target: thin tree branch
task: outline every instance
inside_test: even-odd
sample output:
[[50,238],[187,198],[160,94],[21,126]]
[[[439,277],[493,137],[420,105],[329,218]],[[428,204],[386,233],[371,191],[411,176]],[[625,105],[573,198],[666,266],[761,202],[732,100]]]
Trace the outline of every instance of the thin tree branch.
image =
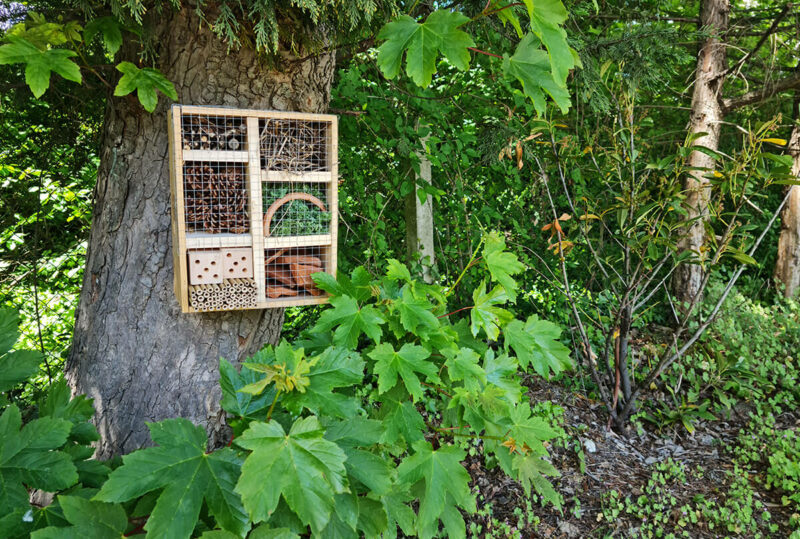
[[724,115],[735,109],[745,106],[764,102],[774,97],[781,92],[800,88],[800,72],[790,77],[785,78],[776,82],[769,83],[758,89],[735,98],[725,98],[721,100],[720,105],[723,110]]

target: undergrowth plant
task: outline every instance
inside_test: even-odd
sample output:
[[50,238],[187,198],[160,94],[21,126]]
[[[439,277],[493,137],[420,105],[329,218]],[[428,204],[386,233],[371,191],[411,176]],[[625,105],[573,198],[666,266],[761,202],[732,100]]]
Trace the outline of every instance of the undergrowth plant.
[[[534,490],[542,500],[560,507],[562,501],[546,477],[559,475],[547,459],[547,441],[557,436],[557,429],[533,412],[520,382],[527,371],[544,377],[571,367],[567,348],[559,342],[560,328],[535,316],[519,321],[510,310],[518,290],[513,276],[524,269],[498,234],[487,234],[473,254],[472,271],[484,271],[485,278],[472,295],[474,304],[450,313],[446,301],[462,278],[448,288],[415,281],[404,265],[392,259],[384,276],[374,279],[361,267],[348,276],[314,275],[317,285],[331,294],[331,305],[299,341],[266,348],[238,369],[222,358],[219,364],[223,404],[234,434],[227,447],[208,448],[205,430],[180,417],[149,424],[154,446],[123,456],[121,465],[90,460],[97,431],[88,421],[92,413],[91,401],[82,396],[70,400],[66,384],[56,385],[23,427],[21,410],[11,403],[0,417],[0,470],[5,488],[0,491],[0,503],[6,510],[0,522],[0,537],[121,537],[145,533],[147,537],[300,537],[396,537],[399,528],[404,535],[464,537],[467,529],[462,515],[476,512],[476,498],[464,460],[482,458],[518,481],[529,495]],[[43,508],[29,505],[27,488],[57,493],[54,503]]]

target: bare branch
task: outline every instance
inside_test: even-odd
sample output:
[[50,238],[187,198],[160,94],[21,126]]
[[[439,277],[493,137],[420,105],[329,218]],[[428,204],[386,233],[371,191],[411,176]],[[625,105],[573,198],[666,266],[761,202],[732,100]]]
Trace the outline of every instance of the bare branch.
[[758,89],[747,93],[739,97],[722,99],[720,104],[723,110],[723,113],[727,113],[738,108],[745,106],[764,102],[774,97],[778,94],[786,91],[800,88],[800,72],[794,75],[775,82],[769,83]]

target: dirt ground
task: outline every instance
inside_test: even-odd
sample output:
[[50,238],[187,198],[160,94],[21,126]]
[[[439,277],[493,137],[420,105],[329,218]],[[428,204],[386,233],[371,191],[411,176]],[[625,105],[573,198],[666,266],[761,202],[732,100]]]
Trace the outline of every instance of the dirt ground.
[[[533,513],[541,519],[538,525],[519,530],[522,537],[582,538],[587,537],[647,537],[641,530],[642,520],[623,513],[611,523],[602,514],[603,494],[615,489],[623,500],[627,496],[653,495],[648,490],[648,481],[659,463],[671,459],[686,466],[686,483],[668,482],[660,493],[674,496],[673,512],[699,495],[718,504],[724,503],[730,480],[726,472],[732,469],[731,458],[725,449],[726,445],[735,443],[739,432],[748,422],[748,409],[741,407],[732,411],[730,418],[700,422],[692,435],[680,425],[660,433],[646,422],[642,432],[624,438],[607,428],[607,417],[601,403],[592,401],[580,393],[547,382],[531,382],[529,394],[533,402],[550,401],[564,408],[564,428],[572,439],[581,439],[586,473],[582,472],[576,442],[565,447],[550,447],[551,462],[563,474],[552,483],[565,499],[563,512],[533,503]],[[519,509],[525,507],[525,493],[519,484],[508,478],[498,469],[486,470],[478,457],[467,466],[479,493],[478,515],[468,516],[468,536],[470,522],[481,524],[481,535],[500,537],[508,535],[508,529],[495,524],[504,522],[517,530]],[[773,523],[783,523],[781,530],[771,534],[765,529],[760,531],[764,536],[787,537],[791,533],[783,528],[790,519],[791,508],[781,505],[779,494],[762,489],[755,495],[770,511]],[[713,530],[702,520],[683,529],[692,537],[738,536],[717,528]],[[800,424],[800,417],[796,411],[779,418],[784,427]],[[670,514],[663,531],[681,534],[676,525],[679,514]],[[491,515],[487,514],[486,503],[491,503]],[[703,473],[689,473],[699,469]]]

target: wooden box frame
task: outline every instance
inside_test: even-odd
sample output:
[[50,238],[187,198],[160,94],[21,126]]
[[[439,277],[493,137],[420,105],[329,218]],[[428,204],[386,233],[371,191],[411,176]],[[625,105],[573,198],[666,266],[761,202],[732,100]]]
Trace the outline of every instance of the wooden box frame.
[[[335,276],[337,263],[338,187],[338,119],[334,115],[182,105],[174,104],[168,113],[169,161],[171,192],[171,209],[174,273],[174,290],[183,313],[210,312],[193,308],[189,301],[188,251],[193,249],[251,247],[253,252],[253,266],[257,292],[256,305],[247,308],[258,309],[320,304],[328,302],[328,295],[309,297],[289,297],[273,299],[266,298],[265,249],[292,247],[323,247],[325,271]],[[196,162],[221,163],[240,162],[244,164],[247,175],[247,188],[250,234],[223,234],[187,233],[184,198],[184,164],[191,161]],[[327,199],[331,220],[328,235],[263,237],[263,185],[268,182],[285,181],[289,173],[295,182],[307,182],[322,183],[328,186]],[[291,172],[262,170],[259,125],[260,119],[285,119],[328,123],[326,155],[328,161],[324,172]],[[182,137],[182,120],[184,115],[235,117],[243,119],[246,126],[246,151],[184,149]],[[212,310],[237,310],[225,308]]]

